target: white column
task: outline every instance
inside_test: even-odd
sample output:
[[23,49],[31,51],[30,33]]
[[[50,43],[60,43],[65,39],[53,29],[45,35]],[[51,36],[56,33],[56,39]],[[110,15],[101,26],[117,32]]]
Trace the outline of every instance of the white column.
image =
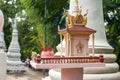
[[[79,0],[79,5],[82,6],[82,12],[85,12],[88,8],[88,14],[87,19],[88,17],[88,22],[86,26],[94,29],[98,32],[95,33],[95,55],[102,54],[104,55],[105,61],[105,67],[102,67],[98,68],[100,67],[88,68],[84,68],[84,80],[120,80],[120,77],[117,75],[120,75],[120,72],[117,71],[119,71],[119,67],[117,63],[115,63],[116,58],[115,54],[111,54],[113,53],[113,49],[108,43],[106,38],[105,29],[103,14],[103,5],[102,0]],[[89,44],[90,54],[92,51],[92,37],[89,42]]]
[[[79,0],[79,6],[82,6],[82,12],[85,13],[85,12],[88,8],[88,13],[87,17],[88,21],[86,26],[96,30],[97,32],[95,34],[95,48],[98,48],[100,49],[103,48],[101,49],[106,48],[112,49],[108,52],[113,51],[113,49],[108,43],[106,38],[105,29],[104,21],[103,16],[103,5],[102,0]],[[92,39],[90,39],[89,44],[90,49],[92,44]],[[103,52],[102,50],[101,52]]]
[[[4,51],[5,50],[0,48],[0,65],[1,63],[0,70],[0,80],[6,80],[6,55]],[[3,28],[4,22],[4,17],[2,11],[0,9],[0,34]]]
[[0,11],[0,33],[2,31],[4,23],[4,16],[1,10]]

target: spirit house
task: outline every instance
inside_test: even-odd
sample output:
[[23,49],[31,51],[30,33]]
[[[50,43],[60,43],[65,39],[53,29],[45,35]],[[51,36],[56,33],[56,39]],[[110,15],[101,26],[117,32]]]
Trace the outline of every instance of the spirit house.
[[[61,36],[63,35],[65,39],[66,45],[66,50],[67,48],[66,52],[66,56],[87,56],[88,54],[88,43],[89,37],[92,33],[93,34],[93,36],[96,31],[92,29],[85,27],[85,26],[87,22],[87,17],[86,19],[87,13],[83,15],[81,14],[81,10],[74,16],[73,16],[67,12],[66,11],[63,13],[67,16],[66,23],[66,28],[61,30],[60,29],[59,27],[58,32],[60,35]],[[93,37],[93,44],[94,42],[94,35]]]
[[[49,57],[47,57],[35,56],[38,54],[34,54],[32,57],[32,61],[31,59],[30,63],[34,69],[49,69],[54,68],[61,69],[61,80],[83,80],[83,68],[86,67],[103,67],[104,65],[104,59],[102,55],[98,56],[89,56],[88,47],[88,43],[90,35],[92,35],[93,41],[93,48],[92,52],[94,55],[94,34],[96,31],[92,29],[85,27],[85,26],[87,23],[87,17],[86,17],[88,12],[86,12],[83,16],[82,13],[82,9],[79,10],[78,4],[78,0],[74,0],[75,2],[75,4],[73,8],[73,11],[70,13],[66,11],[64,11],[64,15],[66,15],[66,28],[64,29],[60,29],[60,25],[58,28],[58,33],[60,34],[61,48],[61,57],[60,55],[58,56],[54,55]],[[62,36],[64,36],[65,42],[65,47],[66,47],[64,51],[66,51],[64,56],[62,55],[63,51],[62,44]]]

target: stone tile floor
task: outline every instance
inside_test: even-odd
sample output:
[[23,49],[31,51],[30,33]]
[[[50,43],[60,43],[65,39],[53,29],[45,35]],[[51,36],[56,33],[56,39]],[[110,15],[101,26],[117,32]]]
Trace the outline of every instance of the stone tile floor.
[[25,73],[21,74],[7,74],[6,80],[43,80],[41,79],[48,75],[47,73],[49,73],[47,71],[39,70],[35,70],[31,68],[25,67],[26,71]]

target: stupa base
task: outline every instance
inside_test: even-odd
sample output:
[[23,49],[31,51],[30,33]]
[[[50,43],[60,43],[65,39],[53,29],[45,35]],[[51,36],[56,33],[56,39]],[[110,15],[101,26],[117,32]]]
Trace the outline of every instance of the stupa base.
[[0,49],[0,65],[1,63],[0,68],[0,80],[6,80],[6,54],[3,49]]
[[[120,72],[118,72],[114,73],[102,74],[84,74],[83,79],[84,80],[120,80],[120,75],[119,77],[120,73]],[[41,79],[44,80],[61,80],[61,73],[56,71],[52,69],[49,71],[49,76],[45,78]]]
[[7,73],[22,73],[26,72],[25,67],[24,69],[24,64],[20,61],[8,61],[7,59]]
[[117,73],[113,73],[103,74],[84,74],[84,79],[82,80],[120,80],[120,75],[119,77],[120,73],[120,72],[115,72]]

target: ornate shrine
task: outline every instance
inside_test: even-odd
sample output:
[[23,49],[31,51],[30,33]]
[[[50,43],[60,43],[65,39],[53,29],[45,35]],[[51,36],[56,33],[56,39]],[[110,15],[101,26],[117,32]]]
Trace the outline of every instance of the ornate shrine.
[[[83,16],[81,13],[82,9],[78,10],[79,9],[78,6],[76,6],[73,12],[75,13],[74,16],[69,13],[70,12],[64,11],[64,14],[67,16],[66,21],[66,28],[64,29],[60,29],[60,25],[58,28],[58,32],[60,35],[61,44],[62,42],[62,37],[63,35],[65,40],[66,46],[66,52],[64,57],[62,54],[62,48],[61,51],[61,55],[57,56],[47,57],[42,57],[39,55],[35,54],[32,56],[31,65],[36,69],[44,69],[49,68],[47,69],[54,68],[60,68],[61,70],[61,80],[83,80],[83,68],[86,67],[100,67],[104,66],[104,59],[102,55],[98,56],[100,57],[94,56],[94,34],[96,31],[90,28],[84,26],[87,24],[87,18],[88,10]],[[93,49],[92,51],[93,55],[89,56],[88,47],[88,45],[89,37],[91,34],[93,38]],[[76,1],[76,4],[78,4],[78,0],[74,0]]]
[[[88,55],[88,45],[89,35],[91,34],[95,35],[94,34],[96,31],[92,29],[85,27],[85,26],[87,22],[87,17],[86,19],[87,12],[85,15],[84,13],[84,17],[81,13],[81,9],[76,15],[77,16],[73,16],[68,13],[69,12],[65,12],[66,17],[67,15],[66,24],[66,28],[61,30],[60,29],[59,27],[58,32],[60,35],[61,37],[63,34],[66,44],[66,50],[67,48],[66,52],[66,56],[78,56],[82,55],[83,56]],[[94,39],[94,36],[93,37]]]

